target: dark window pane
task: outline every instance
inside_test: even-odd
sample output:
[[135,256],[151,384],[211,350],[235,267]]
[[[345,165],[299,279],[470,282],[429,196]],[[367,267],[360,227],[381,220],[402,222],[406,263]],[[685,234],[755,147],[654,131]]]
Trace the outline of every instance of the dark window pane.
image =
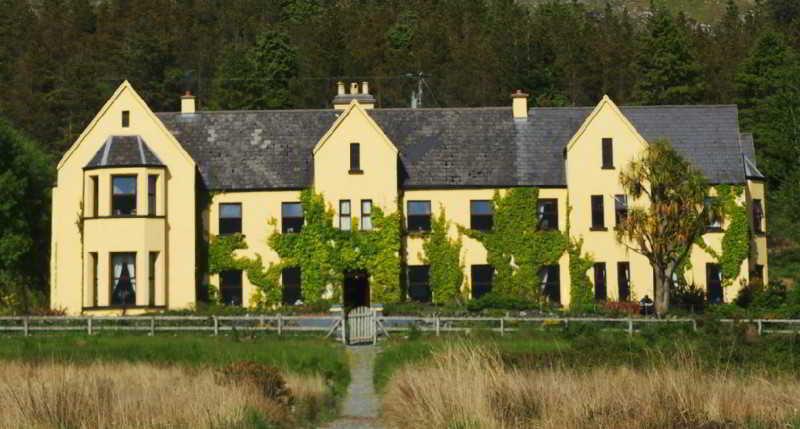
[[242,271],[238,270],[233,271],[224,271],[220,272],[220,296],[223,304],[227,305],[242,306]]
[[122,111],[121,118],[121,126],[124,127],[129,127],[130,123],[130,112],[126,110],[127,111]]
[[760,199],[754,199],[752,208],[753,212],[752,216],[753,220],[754,231],[757,233],[764,233],[763,222],[764,214],[762,202]]
[[471,222],[470,229],[484,231],[491,230],[493,223],[493,209],[491,201],[487,200],[474,200],[470,202]]
[[303,211],[301,203],[282,203],[282,233],[296,233],[301,231],[304,223]]
[[491,291],[494,270],[491,265],[471,265],[472,283],[472,297],[476,299]]
[[93,207],[92,216],[97,217],[99,216],[99,198],[100,200],[99,191],[99,180],[98,176],[91,176],[92,184],[92,189]]
[[614,197],[615,203],[615,221],[618,226],[627,219],[628,211],[628,203],[626,195],[617,195]]
[[282,300],[283,304],[288,305],[295,305],[297,302],[302,300],[301,283],[301,271],[299,267],[290,267],[282,269],[282,281],[283,285]]
[[722,229],[722,220],[719,215],[719,213],[716,213],[712,208],[718,204],[717,198],[713,197],[706,197],[704,200],[704,204],[709,211],[708,217],[708,221],[707,229],[711,231],[718,231]]
[[707,278],[707,294],[709,303],[716,304],[723,303],[722,276],[719,264],[706,264]]
[[361,200],[361,230],[371,230],[372,228],[371,214],[372,210],[372,200]]
[[429,266],[425,265],[426,266],[408,266],[408,293],[411,300],[421,302],[430,302],[432,297],[429,281]]
[[592,228],[599,229],[604,228],[604,210],[603,195],[591,195],[592,224]]
[[158,175],[148,175],[148,215],[155,216],[156,214],[157,203],[156,194]]
[[131,306],[136,304],[136,292],[137,288],[136,269],[136,253],[111,253],[112,286],[111,301],[111,305]]
[[538,199],[538,228],[541,230],[553,230],[558,229],[558,208],[557,199]]
[[112,215],[136,215],[136,176],[112,176]]
[[350,171],[360,171],[360,143],[350,143]]
[[430,212],[431,214],[430,205],[430,201],[408,201],[407,227],[408,231],[414,232],[425,231],[430,231],[431,226]]
[[408,215],[430,215],[431,211],[431,205],[430,201],[408,201]]
[[613,140],[610,138],[602,138],[602,168],[613,168]]
[[549,265],[542,267],[539,273],[540,281],[540,290],[543,296],[547,298],[551,303],[560,304],[560,265]]
[[626,301],[630,299],[630,268],[628,262],[618,262],[618,291],[619,301]]
[[158,257],[159,252],[150,252],[149,255],[149,294],[149,306],[155,306],[156,282],[156,273]]
[[604,301],[607,299],[606,280],[606,267],[605,263],[594,263],[594,276],[595,296],[595,300],[600,301]]
[[228,235],[242,232],[242,213],[241,204],[237,203],[227,203],[219,205],[219,235]]

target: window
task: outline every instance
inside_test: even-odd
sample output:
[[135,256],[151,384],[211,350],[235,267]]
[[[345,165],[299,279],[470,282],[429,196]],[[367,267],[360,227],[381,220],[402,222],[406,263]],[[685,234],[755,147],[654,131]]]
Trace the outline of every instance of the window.
[[417,266],[408,266],[408,293],[409,297],[412,301],[423,302],[431,302],[432,294],[429,282],[429,265],[419,265]]
[[372,200],[361,200],[361,230],[372,230],[371,214],[372,212]]
[[223,304],[225,305],[242,306],[242,270],[236,270],[234,271],[223,271],[219,273],[220,281],[220,296]]
[[619,301],[626,301],[630,299],[630,266],[628,262],[618,262],[617,266],[618,284],[618,293]]
[[538,226],[539,230],[554,230],[558,229],[558,208],[557,199],[538,199]]
[[560,265],[548,265],[543,267],[539,272],[540,284],[540,289],[542,296],[547,298],[549,302],[556,304],[560,304]]
[[350,173],[361,173],[362,171],[360,165],[360,143],[350,143]]
[[614,169],[613,160],[613,139],[609,138],[602,138],[602,169]]
[[339,228],[344,231],[350,231],[352,226],[351,215],[351,207],[350,200],[340,200],[339,205]]
[[116,216],[127,216],[136,215],[137,185],[137,180],[136,176],[112,176],[112,214]]
[[92,210],[89,216],[95,217],[99,217],[99,180],[98,176],[90,176],[91,184],[91,189]]
[[148,175],[148,216],[156,216],[157,202],[156,196],[157,192],[157,187],[158,175]]
[[627,195],[615,195],[614,199],[615,201],[615,222],[618,226],[622,224],[627,219],[628,213],[628,204]]
[[762,202],[762,200],[758,199],[754,199],[752,204],[752,208],[753,228],[754,232],[760,234],[764,233],[763,221],[764,217],[764,212]]
[[409,232],[417,232],[430,231],[431,227],[431,205],[430,201],[409,201],[407,204],[408,208],[407,223],[407,228]]
[[595,263],[593,267],[594,275],[595,296],[595,300],[600,301],[604,301],[607,299],[606,278],[606,264],[601,262],[602,263]]
[[707,284],[707,288],[708,302],[712,304],[718,304],[723,302],[722,278],[722,274],[719,264],[706,264]]
[[121,126],[126,128],[129,127],[130,123],[130,112],[126,110],[122,111],[121,118]]
[[302,205],[298,202],[289,202],[287,203],[282,203],[282,207],[281,211],[282,215],[282,233],[299,233],[302,229],[304,222],[304,217]]
[[470,208],[471,216],[470,218],[472,230],[487,231],[492,229],[493,223],[493,211],[492,202],[488,200],[474,200],[470,202]]
[[219,235],[229,235],[243,232],[242,231],[242,207],[240,203],[223,203],[219,205]]
[[301,282],[301,271],[300,267],[290,267],[282,269],[282,282],[283,286],[282,295],[282,303],[285,305],[297,305],[298,302],[302,303]]
[[750,275],[751,281],[757,279],[761,282],[763,283],[764,275],[764,265],[758,264],[756,264],[751,271]]
[[605,230],[604,217],[604,204],[602,195],[592,195],[591,198],[591,212],[592,228],[590,229],[597,230]]
[[99,281],[99,264],[98,253],[92,251],[90,254],[91,261],[90,261],[92,269],[91,275],[92,281],[92,307],[98,307]]
[[111,305],[124,306],[136,305],[136,253],[127,253],[111,253],[112,275]]
[[159,252],[149,252],[149,283],[148,292],[149,306],[155,306],[156,280],[156,274],[158,258]]
[[494,271],[493,267],[490,265],[471,265],[472,289],[472,298],[477,299],[491,291]]
[[704,200],[704,204],[705,208],[708,212],[708,217],[707,226],[706,230],[710,232],[718,232],[722,231],[722,219],[720,218],[720,214],[717,208],[718,202],[717,198],[713,197],[706,197]]

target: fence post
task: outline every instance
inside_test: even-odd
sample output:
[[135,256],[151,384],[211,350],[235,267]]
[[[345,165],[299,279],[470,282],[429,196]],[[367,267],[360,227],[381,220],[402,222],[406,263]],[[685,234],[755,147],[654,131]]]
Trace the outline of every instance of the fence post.
[[347,343],[346,329],[347,323],[347,319],[343,309],[342,317],[341,321],[342,331],[342,342],[345,346]]
[[90,315],[87,319],[87,333],[89,336],[93,335],[93,321],[91,316]]
[[259,327],[261,330],[265,330],[266,328],[265,322],[265,318],[263,314],[259,316]]
[[697,332],[698,326],[697,328],[697,323],[696,319],[692,319],[693,331],[696,332]]
[[283,325],[283,321],[282,314],[280,313],[278,313],[277,318],[277,331],[279,336],[282,335]]
[[762,320],[760,319],[758,319],[757,322],[758,331],[758,335],[761,336],[762,334],[763,328],[762,324]]
[[377,325],[378,323],[376,310],[372,308],[372,323],[371,321],[372,327],[372,332],[373,336],[372,343],[374,346],[377,342]]
[[500,335],[503,336],[504,336],[504,318],[501,318],[500,321]]
[[440,334],[440,322],[438,314],[436,314],[435,316],[434,314],[435,322],[435,332],[436,336],[439,336]]
[[149,334],[150,336],[154,336],[155,332],[155,316],[151,316],[150,323],[150,330]]
[[25,316],[25,317],[23,320],[24,336],[29,336],[29,316]]
[[219,323],[217,317],[218,316],[212,316],[213,320],[213,322],[214,336],[218,336],[219,332]]
[[628,328],[627,328],[629,336],[633,334],[633,322],[631,318],[628,318],[627,320]]

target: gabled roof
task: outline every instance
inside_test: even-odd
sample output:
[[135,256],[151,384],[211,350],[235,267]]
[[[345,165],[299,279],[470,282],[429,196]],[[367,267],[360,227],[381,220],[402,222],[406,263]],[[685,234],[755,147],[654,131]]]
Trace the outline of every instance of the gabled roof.
[[756,166],[756,160],[753,137],[752,133],[740,133],[740,144],[743,155],[743,159],[746,178],[750,179],[763,180],[765,177]]
[[120,167],[131,166],[146,166],[159,167],[164,165],[147,145],[141,137],[137,135],[131,135],[127,136],[110,136],[84,168]]
[[[564,148],[592,111],[592,107],[554,108],[531,108],[527,120],[514,120],[511,107],[496,108],[374,109],[367,111],[399,150],[402,188],[546,186],[566,186]],[[342,112],[333,110],[285,110],[281,111],[237,111],[182,113],[157,113],[158,117],[196,161],[207,187],[213,190],[277,189],[297,189],[311,186],[313,179],[313,148]],[[649,141],[661,138],[669,139],[676,149],[703,172],[711,183],[744,183],[743,149],[740,145],[736,106],[637,106],[619,108],[642,136]]]

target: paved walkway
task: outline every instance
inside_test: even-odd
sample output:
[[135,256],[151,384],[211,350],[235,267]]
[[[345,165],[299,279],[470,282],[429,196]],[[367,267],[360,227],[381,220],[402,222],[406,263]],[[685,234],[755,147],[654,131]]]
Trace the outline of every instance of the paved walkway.
[[379,419],[380,400],[374,389],[373,380],[373,373],[374,363],[377,352],[377,346],[349,346],[347,352],[351,374],[351,379],[341,416],[336,420],[324,427],[328,429],[382,429]]

